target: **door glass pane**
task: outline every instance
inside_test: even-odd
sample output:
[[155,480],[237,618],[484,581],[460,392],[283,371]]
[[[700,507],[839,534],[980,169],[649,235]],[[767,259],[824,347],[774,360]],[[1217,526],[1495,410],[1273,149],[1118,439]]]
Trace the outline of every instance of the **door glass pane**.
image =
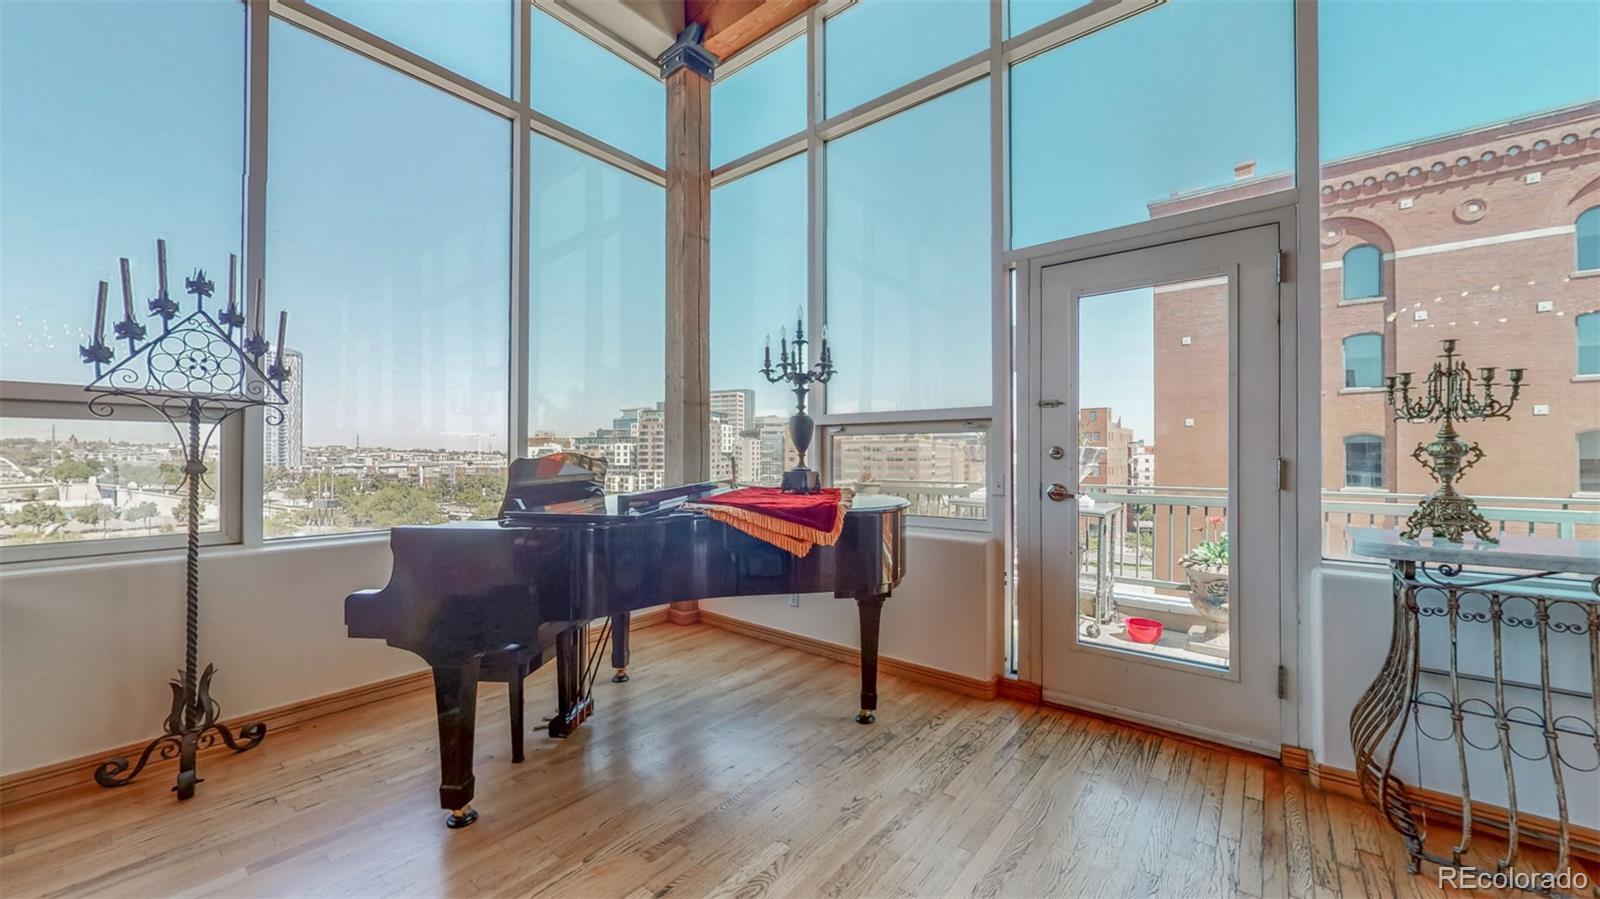
[[[126,414],[121,408],[111,419],[89,420],[0,417],[0,546],[151,536],[184,532],[187,515],[187,488],[179,489],[183,480],[184,452],[172,427],[165,423],[116,417]],[[214,439],[204,456],[208,471],[201,484],[200,520],[202,532],[218,530],[219,441]]]
[[1083,297],[1078,306],[1078,578],[1078,641],[1226,669],[1230,661],[1228,587],[1232,574],[1229,550],[1230,479],[1229,282],[1225,276],[1163,284]]

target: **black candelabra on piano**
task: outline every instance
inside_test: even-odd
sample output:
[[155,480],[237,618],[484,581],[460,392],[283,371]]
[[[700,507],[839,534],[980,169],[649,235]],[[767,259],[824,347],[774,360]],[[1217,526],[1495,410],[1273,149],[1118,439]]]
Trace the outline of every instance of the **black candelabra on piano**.
[[264,722],[245,725],[236,736],[219,718],[220,708],[209,692],[215,666],[198,671],[199,549],[201,486],[208,469],[204,458],[222,421],[248,408],[263,407],[268,424],[282,424],[283,382],[291,374],[282,361],[287,312],[280,313],[276,355],[262,368],[268,345],[263,335],[264,293],[258,278],[248,335],[237,291],[237,257],[230,254],[228,304],[214,316],[205,307],[215,288],[202,269],[184,281],[185,291],[195,297],[195,310],[179,319],[180,304],[169,296],[165,240],[157,240],[158,292],[147,304],[150,317],[159,318],[160,333],[147,339],[148,327],[136,317],[129,259],[120,259],[124,317],[114,325],[114,340],[126,342],[126,353],[121,362],[105,339],[107,282],[99,282],[93,342],[78,349],[83,362],[94,366],[95,378],[86,388],[90,413],[107,419],[132,402],[152,410],[172,427],[183,450],[182,481],[187,524],[186,565],[186,656],[179,678],[170,682],[172,704],[161,735],[148,744],[133,765],[124,757],[111,758],[96,769],[95,780],[105,788],[130,784],[154,757],[180,760],[175,790],[180,800],[192,797],[197,784],[196,753],[220,741],[238,753],[258,745],[267,732]]
[[763,367],[758,370],[770,383],[788,383],[795,395],[797,410],[787,423],[788,438],[795,448],[798,458],[796,467],[783,473],[781,489],[786,492],[807,494],[818,493],[821,488],[819,474],[806,466],[806,457],[814,432],[814,420],[806,411],[806,400],[812,383],[826,384],[835,373],[824,325],[818,364],[809,365],[805,348],[809,342],[805,336],[803,319],[797,309],[797,314],[792,357],[786,331],[780,328],[780,358],[778,367],[774,370],[770,349],[770,335],[764,348]]

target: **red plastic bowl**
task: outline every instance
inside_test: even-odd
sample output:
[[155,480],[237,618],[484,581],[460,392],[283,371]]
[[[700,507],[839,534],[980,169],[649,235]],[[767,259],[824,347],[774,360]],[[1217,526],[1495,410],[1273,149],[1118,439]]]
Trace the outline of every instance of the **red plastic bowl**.
[[1129,617],[1124,620],[1125,633],[1133,642],[1148,644],[1153,644],[1159,641],[1163,632],[1163,624],[1155,620],[1137,617]]

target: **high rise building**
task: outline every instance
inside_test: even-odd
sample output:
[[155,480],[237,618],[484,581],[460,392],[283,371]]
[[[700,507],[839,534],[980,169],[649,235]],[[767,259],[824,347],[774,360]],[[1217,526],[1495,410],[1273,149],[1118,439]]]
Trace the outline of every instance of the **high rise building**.
[[1116,418],[1111,407],[1085,407],[1080,410],[1079,434],[1081,446],[1103,449],[1103,453],[1085,454],[1096,458],[1098,464],[1090,467],[1080,476],[1083,484],[1126,486],[1130,483],[1130,467],[1132,463],[1133,432]]
[[710,391],[710,411],[714,414],[721,414],[736,432],[744,432],[749,426],[754,404],[754,391],[749,389],[732,389]]
[[[274,424],[271,419],[277,416],[269,415],[265,429],[264,461],[266,466],[299,470],[303,465],[303,356],[301,352],[286,347],[283,351],[284,364],[289,370],[289,376],[283,381],[282,389],[286,402],[281,408],[282,420]],[[276,351],[269,347],[269,355]]]
[[1132,449],[1130,474],[1132,486],[1145,487],[1153,487],[1156,482],[1156,464],[1155,447],[1142,440],[1134,442]]

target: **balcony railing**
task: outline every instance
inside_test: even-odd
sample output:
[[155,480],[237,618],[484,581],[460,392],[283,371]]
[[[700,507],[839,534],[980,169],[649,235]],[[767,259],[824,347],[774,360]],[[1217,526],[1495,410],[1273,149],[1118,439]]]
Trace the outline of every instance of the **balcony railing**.
[[[1097,574],[1102,559],[1113,581],[1177,589],[1186,580],[1178,561],[1208,534],[1227,530],[1227,489],[1214,487],[1095,485],[1085,487],[1083,495],[1100,507],[1096,513],[1080,513],[1080,567],[1085,574]],[[1475,497],[1481,510],[1500,533],[1600,540],[1600,498]],[[1355,528],[1390,528],[1400,526],[1423,495],[1336,491],[1322,492],[1323,553],[1326,558],[1350,559],[1348,531]],[[1106,526],[1106,507],[1121,507],[1116,526]],[[1102,529],[1110,545],[1101,553]]]

